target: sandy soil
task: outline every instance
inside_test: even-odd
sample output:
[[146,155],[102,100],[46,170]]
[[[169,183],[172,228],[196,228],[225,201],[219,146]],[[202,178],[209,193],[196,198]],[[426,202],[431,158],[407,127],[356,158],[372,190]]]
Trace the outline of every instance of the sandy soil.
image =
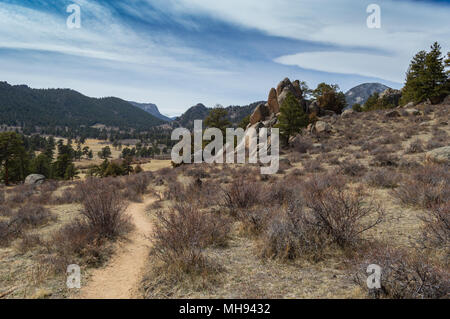
[[149,237],[152,229],[152,225],[145,213],[145,207],[153,202],[155,199],[148,199],[141,203],[131,203],[126,212],[131,216],[135,228],[129,236],[127,241],[119,244],[114,255],[105,267],[98,269],[92,271],[90,278],[86,286],[81,288],[80,295],[75,298],[88,299],[123,299],[138,298],[137,289],[142,276],[143,268],[148,257],[150,246],[150,241]]

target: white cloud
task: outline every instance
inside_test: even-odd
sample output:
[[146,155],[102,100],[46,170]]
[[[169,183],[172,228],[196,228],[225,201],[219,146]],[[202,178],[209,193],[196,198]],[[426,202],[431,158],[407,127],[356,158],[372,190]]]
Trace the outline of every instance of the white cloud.
[[[408,63],[413,55],[420,50],[428,48],[435,41],[439,41],[445,50],[450,49],[450,25],[448,21],[450,14],[450,6],[411,1],[380,0],[375,2],[381,6],[382,29],[368,29],[366,23],[368,2],[349,0],[336,1],[332,0],[281,0],[277,1],[267,0],[248,1],[236,0],[219,1],[199,0],[181,0],[187,12],[201,12],[243,26],[260,30],[271,35],[331,44],[344,49],[337,52],[312,53],[304,52],[297,54],[279,57],[275,62],[323,71],[374,76],[388,80],[402,81]],[[364,49],[362,53],[355,53],[356,49]],[[321,62],[319,57],[328,58]],[[349,56],[345,57],[343,52],[348,52]]]

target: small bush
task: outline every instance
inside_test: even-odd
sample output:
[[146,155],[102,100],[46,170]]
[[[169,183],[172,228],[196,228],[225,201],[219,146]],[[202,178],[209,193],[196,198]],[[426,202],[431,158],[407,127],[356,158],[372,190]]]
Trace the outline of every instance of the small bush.
[[48,263],[54,263],[57,272],[65,272],[67,265],[75,263],[85,264],[94,267],[102,265],[106,261],[112,250],[99,235],[89,224],[84,221],[79,220],[75,220],[53,233],[50,239],[45,244],[49,254]]
[[83,209],[81,213],[86,217],[89,226],[101,237],[113,239],[122,234],[130,229],[129,217],[125,214],[126,204],[124,200],[120,195],[118,190],[110,186],[109,184],[102,180],[96,179],[88,179],[86,182],[80,185],[80,189],[82,196],[82,201]]
[[425,224],[423,232],[423,236],[422,241],[425,247],[428,247],[434,249],[437,247],[442,247],[448,250],[450,249],[450,203],[446,202],[441,205],[434,206],[428,211],[426,216],[422,217],[422,220]]
[[343,248],[352,247],[360,243],[361,237],[363,233],[381,223],[384,213],[380,206],[373,203],[367,203],[361,191],[353,191],[341,186],[345,181],[340,181],[338,177],[333,179],[327,176],[320,177],[314,176],[310,182],[305,184],[303,191],[303,197],[305,201],[305,205],[311,210],[312,217],[311,221],[317,229],[331,237],[334,242]]
[[205,271],[209,268],[209,263],[203,253],[203,249],[209,246],[224,246],[228,239],[230,228],[229,220],[219,215],[214,215],[202,212],[192,205],[175,205],[168,213],[160,212],[156,213],[157,221],[153,236],[153,242],[152,255],[166,265],[168,271],[187,273],[197,273]]
[[11,223],[16,223],[19,227],[24,228],[35,227],[43,225],[51,221],[56,220],[56,217],[51,214],[47,209],[39,205],[27,204],[20,208],[16,213],[12,215],[11,219]]
[[412,256],[403,251],[390,248],[373,250],[365,257],[365,261],[361,264],[355,278],[358,283],[367,290],[367,275],[366,271],[369,264],[375,264],[381,267],[381,289],[368,292],[370,296],[380,298],[380,297],[396,299],[431,299],[448,298],[450,291],[450,286],[449,273],[432,264],[422,255]]
[[407,154],[413,154],[420,153],[424,152],[424,146],[422,141],[418,139],[416,139],[410,144],[406,151]]
[[21,229],[18,225],[17,223],[13,223],[6,221],[0,221],[0,246],[7,246],[11,243],[10,242],[16,238],[20,235],[22,230]]
[[288,260],[292,260],[298,258],[303,258],[315,261],[320,261],[323,257],[325,247],[330,244],[330,240],[328,236],[310,220],[302,205],[298,202],[294,202],[284,212],[274,215],[273,219],[266,223],[267,227],[261,237],[260,246],[262,257],[269,258],[276,258]]
[[340,163],[340,172],[345,175],[353,177],[363,176],[367,169],[365,166],[360,164],[361,163],[350,161],[345,161],[342,163]]
[[450,201],[450,172],[445,165],[429,165],[420,168],[411,173],[404,181],[400,183],[399,187],[394,191],[394,195],[403,203],[407,205],[411,205],[426,208],[431,208],[445,203]]
[[368,185],[373,187],[390,188],[395,188],[397,187],[400,180],[400,176],[395,172],[390,170],[380,169],[376,169],[376,170],[369,172],[365,177],[365,179]]
[[222,205],[234,212],[238,209],[246,209],[251,207],[258,203],[260,199],[262,192],[262,187],[260,183],[256,182],[249,182],[242,178],[238,178],[231,183],[228,188],[223,191],[224,196],[223,200]]

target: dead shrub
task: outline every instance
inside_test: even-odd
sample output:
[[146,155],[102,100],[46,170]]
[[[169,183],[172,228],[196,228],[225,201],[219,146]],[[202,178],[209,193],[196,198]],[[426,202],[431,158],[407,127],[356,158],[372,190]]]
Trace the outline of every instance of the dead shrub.
[[410,144],[406,151],[407,154],[413,154],[420,153],[424,152],[424,146],[422,141],[418,139],[417,139],[410,143]]
[[230,228],[229,220],[222,216],[202,212],[192,205],[183,205],[177,204],[166,213],[160,211],[156,215],[157,219],[153,236],[153,245],[151,255],[158,259],[166,265],[166,271],[170,272],[192,274],[196,274],[209,270],[211,263],[206,258],[203,253],[204,249],[209,246],[225,246],[228,239]]
[[371,164],[372,166],[387,167],[394,167],[398,166],[398,163],[399,159],[397,156],[384,152],[375,155]]
[[265,230],[262,234],[259,246],[261,252],[261,256],[265,258],[277,258],[287,260],[292,260],[298,258],[303,258],[314,261],[318,261],[324,258],[324,250],[330,242],[329,237],[317,227],[315,223],[311,221],[301,204],[297,201],[292,203],[286,210],[281,213],[275,214],[272,219],[268,222]]
[[369,296],[377,298],[408,299],[432,299],[449,298],[450,286],[449,273],[437,266],[431,263],[422,255],[408,255],[405,251],[389,248],[371,250],[360,265],[354,280],[367,290],[367,269],[368,265],[375,264],[381,267],[381,289],[377,290],[368,290]]
[[37,234],[31,234],[27,233],[22,235],[20,240],[17,245],[18,252],[25,253],[31,250],[36,247],[41,247],[43,246],[43,242],[41,237]]
[[50,213],[51,212],[42,206],[33,204],[27,204],[20,208],[17,212],[12,215],[10,222],[19,225],[19,227],[23,229],[32,227],[36,227],[41,226],[51,221],[55,221],[56,217]]
[[221,205],[229,209],[232,213],[239,209],[246,209],[251,207],[257,204],[260,200],[262,192],[262,183],[248,181],[243,178],[238,178],[233,181],[227,188],[223,190],[223,199]]
[[376,169],[366,174],[365,179],[366,183],[370,186],[374,187],[389,188],[396,188],[401,179],[400,175],[395,172],[395,171],[383,169]]
[[442,247],[448,250],[450,249],[450,202],[447,202],[440,205],[436,205],[429,210],[426,215],[421,218],[425,225],[423,231],[422,242],[424,246],[434,249],[437,247]]
[[82,204],[84,209],[81,211],[82,215],[86,217],[89,226],[101,237],[113,239],[128,231],[131,228],[129,218],[125,213],[126,205],[125,201],[120,194],[118,190],[112,187],[105,181],[98,179],[89,179],[79,186],[82,196]]
[[340,172],[345,175],[353,177],[358,177],[364,175],[364,174],[367,170],[367,169],[363,164],[362,166],[359,162],[349,161],[345,161],[341,163],[340,162],[339,168],[340,166]]
[[291,144],[291,148],[295,151],[302,154],[309,152],[307,151],[313,148],[313,144],[310,138],[303,137],[301,138],[296,138]]
[[371,202],[366,202],[362,193],[360,190],[351,190],[342,186],[345,181],[339,181],[339,177],[332,179],[326,176],[319,177],[315,176],[303,187],[303,196],[305,204],[311,211],[312,217],[311,221],[319,230],[332,238],[334,242],[342,248],[353,247],[360,243],[362,234],[382,222],[384,213],[380,206]]
[[112,252],[112,249],[95,229],[85,221],[79,220],[75,220],[53,233],[50,239],[44,243],[49,254],[46,259],[48,263],[55,263],[55,271],[59,273],[66,271],[67,264],[84,264],[95,267],[102,265],[107,259]]
[[310,172],[319,172],[323,170],[321,163],[315,160],[311,160],[303,162],[303,166],[305,171]]
[[22,231],[18,224],[17,223],[13,223],[9,221],[1,221],[0,219],[0,247],[3,246],[8,246],[12,240],[16,239],[21,233]]
[[399,187],[394,192],[394,194],[403,204],[417,206],[425,208],[431,208],[437,205],[438,206],[447,202],[450,200],[450,172],[445,165],[427,165],[414,171],[400,183]]

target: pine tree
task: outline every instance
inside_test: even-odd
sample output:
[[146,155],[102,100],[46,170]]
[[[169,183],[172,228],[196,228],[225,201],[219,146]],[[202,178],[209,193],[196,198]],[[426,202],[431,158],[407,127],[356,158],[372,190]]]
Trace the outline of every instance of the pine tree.
[[206,127],[211,128],[217,128],[221,130],[223,135],[225,141],[226,129],[231,127],[231,124],[227,117],[228,117],[228,113],[227,110],[221,107],[218,107],[212,110],[211,110],[207,117],[206,116],[205,123]]
[[287,97],[283,102],[280,108],[281,115],[279,117],[277,126],[280,130],[280,134],[283,141],[287,146],[289,141],[289,137],[299,133],[301,128],[308,126],[308,118],[299,102],[292,93],[288,93]]
[[318,103],[320,107],[326,110],[330,110],[336,113],[341,113],[342,111],[347,105],[344,92],[339,92],[339,86],[335,84],[331,85],[324,83],[320,83],[316,89],[312,93]]
[[409,102],[419,103],[429,99],[434,103],[438,103],[448,93],[448,77],[445,72],[445,66],[444,64],[440,46],[436,41],[431,47],[430,52],[422,51],[418,52],[414,57],[411,62],[406,75],[406,81],[401,100],[401,104],[405,104]]
[[24,179],[28,171],[28,165],[29,155],[25,150],[23,141],[19,134],[12,132],[6,132],[4,133],[0,133],[0,167],[2,167],[2,174],[5,185],[9,185],[10,182],[16,182]]

